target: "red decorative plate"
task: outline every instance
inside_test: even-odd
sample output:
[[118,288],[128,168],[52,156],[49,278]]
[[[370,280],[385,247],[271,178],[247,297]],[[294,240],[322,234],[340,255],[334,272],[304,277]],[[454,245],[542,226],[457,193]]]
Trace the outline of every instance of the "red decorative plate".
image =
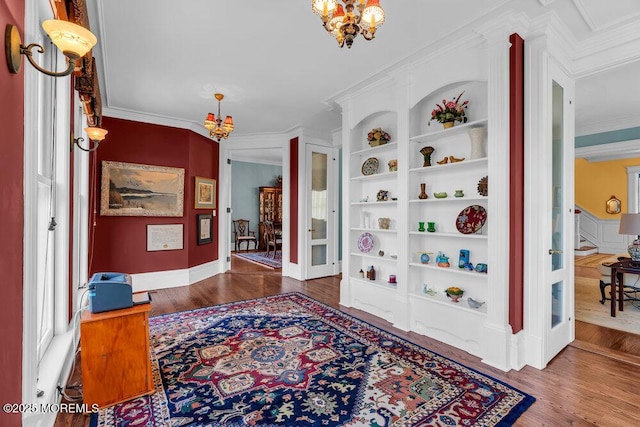
[[487,217],[487,213],[483,206],[477,205],[471,205],[461,211],[456,220],[456,225],[459,232],[465,234],[472,234],[478,232],[482,228],[486,221]]
[[370,252],[373,248],[374,244],[373,235],[367,232],[363,232],[360,236],[358,240],[358,247],[361,252],[366,253]]

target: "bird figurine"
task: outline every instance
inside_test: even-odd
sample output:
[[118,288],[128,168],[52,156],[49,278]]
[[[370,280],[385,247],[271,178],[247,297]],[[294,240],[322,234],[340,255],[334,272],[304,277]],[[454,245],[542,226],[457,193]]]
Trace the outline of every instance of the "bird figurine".
[[449,158],[445,156],[442,160],[436,162],[439,163],[437,164],[443,165],[448,163],[449,159]]
[[450,157],[449,155],[449,159],[451,163],[454,163],[463,161],[466,158],[455,158],[455,157],[451,155]]
[[477,301],[470,297],[468,297],[467,300],[469,307],[474,308],[480,308],[486,302],[481,302]]

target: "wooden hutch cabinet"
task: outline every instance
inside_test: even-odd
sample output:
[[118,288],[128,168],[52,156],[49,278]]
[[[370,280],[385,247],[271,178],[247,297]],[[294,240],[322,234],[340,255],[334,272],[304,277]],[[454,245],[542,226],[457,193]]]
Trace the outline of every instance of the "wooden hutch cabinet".
[[282,215],[283,211],[282,204],[282,187],[259,187],[259,244],[258,246],[260,250],[266,250],[266,243],[264,235],[265,229],[264,220],[272,221],[276,230],[281,230],[282,224]]

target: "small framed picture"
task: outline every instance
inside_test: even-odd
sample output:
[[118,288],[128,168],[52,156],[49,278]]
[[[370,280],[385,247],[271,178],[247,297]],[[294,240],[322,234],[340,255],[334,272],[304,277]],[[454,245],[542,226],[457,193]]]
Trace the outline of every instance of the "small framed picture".
[[195,176],[195,209],[216,209],[216,179],[207,178]]
[[212,218],[212,214],[197,214],[197,244],[200,245],[210,243],[212,242],[213,223]]

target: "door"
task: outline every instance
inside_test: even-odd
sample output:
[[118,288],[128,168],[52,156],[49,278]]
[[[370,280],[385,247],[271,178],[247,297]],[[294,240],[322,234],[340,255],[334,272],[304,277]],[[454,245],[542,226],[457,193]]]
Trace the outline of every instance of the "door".
[[550,130],[547,134],[545,156],[546,164],[552,166],[548,169],[544,182],[542,200],[547,206],[548,215],[544,223],[546,229],[542,234],[547,244],[547,253],[544,258],[544,293],[542,298],[544,309],[543,327],[544,341],[543,357],[545,365],[559,352],[574,339],[574,284],[573,245],[575,228],[573,223],[574,217],[574,127],[573,82],[554,64],[550,62],[550,84],[547,88],[550,102]]
[[335,221],[336,215],[335,211],[337,192],[336,185],[335,161],[332,148],[307,144],[306,148],[307,182],[306,190],[307,200],[307,220],[306,227],[307,231],[306,246],[306,279],[329,276],[335,274]]

